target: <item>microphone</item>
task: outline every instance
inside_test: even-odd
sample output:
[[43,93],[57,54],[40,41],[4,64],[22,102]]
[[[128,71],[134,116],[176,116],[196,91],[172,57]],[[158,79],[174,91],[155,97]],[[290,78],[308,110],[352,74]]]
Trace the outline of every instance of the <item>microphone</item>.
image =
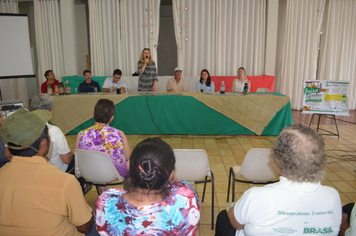
[[146,56],[146,59],[150,58],[148,57],[150,56]]

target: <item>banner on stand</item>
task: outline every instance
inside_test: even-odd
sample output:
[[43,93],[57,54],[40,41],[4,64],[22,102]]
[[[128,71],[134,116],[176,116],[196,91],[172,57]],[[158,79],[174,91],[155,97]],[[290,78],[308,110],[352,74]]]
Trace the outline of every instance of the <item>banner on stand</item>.
[[349,82],[345,81],[316,80],[304,80],[304,90],[303,109],[303,113],[311,113],[336,115],[347,116],[349,115],[348,100]]

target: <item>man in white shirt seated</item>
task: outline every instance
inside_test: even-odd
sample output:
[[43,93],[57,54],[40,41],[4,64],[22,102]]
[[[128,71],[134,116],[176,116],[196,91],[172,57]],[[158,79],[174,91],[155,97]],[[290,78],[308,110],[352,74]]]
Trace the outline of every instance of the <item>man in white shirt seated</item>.
[[271,235],[325,235],[334,236],[338,235],[340,227],[342,211],[340,197],[337,191],[333,188],[328,186],[324,186],[320,183],[324,176],[324,169],[326,161],[325,148],[324,142],[320,135],[310,128],[302,125],[293,125],[285,128],[274,143],[271,152],[271,158],[276,164],[280,171],[280,181],[276,183],[267,185],[263,187],[253,187],[246,191],[233,207],[229,209],[226,214],[226,210],[219,213],[216,225],[216,232],[215,236]]
[[[114,69],[113,75],[112,77],[108,77],[104,82],[102,89],[103,92],[118,93],[125,93],[128,88],[128,86],[127,82],[123,79],[121,79],[122,72],[120,69],[116,69],[115,71]],[[118,88],[120,92],[116,92]]]
[[179,92],[188,91],[187,83],[186,82],[182,77],[182,68],[178,67],[176,67],[175,70],[175,77],[170,78],[167,83],[167,89],[168,93],[170,91]]
[[[70,172],[74,166],[73,154],[62,131],[57,127],[53,125],[47,123],[51,140],[52,146],[51,151],[48,155],[49,160],[48,163],[54,165],[64,172]],[[47,94],[37,94],[32,98],[31,103],[31,111],[40,110],[46,110],[51,112],[53,107],[53,99]]]

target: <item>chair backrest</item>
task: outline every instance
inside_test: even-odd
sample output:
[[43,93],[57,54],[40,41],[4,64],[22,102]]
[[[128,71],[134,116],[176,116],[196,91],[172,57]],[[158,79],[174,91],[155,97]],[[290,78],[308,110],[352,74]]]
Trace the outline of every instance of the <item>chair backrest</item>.
[[179,180],[184,180],[190,182],[198,181],[207,176],[211,176],[210,166],[209,163],[208,156],[205,150],[199,149],[174,149],[174,152],[176,160],[175,169],[175,173],[174,177]]
[[270,89],[268,88],[261,88],[261,87],[257,89],[256,92],[270,92]]
[[107,154],[103,152],[93,151],[89,151],[77,149],[75,151],[75,175],[78,177],[82,176],[87,181],[92,182],[98,184],[103,184],[112,182],[119,179],[121,182],[125,179],[121,176],[120,176],[110,158]]
[[266,182],[274,180],[279,177],[279,170],[275,163],[270,157],[270,149],[265,149],[253,148],[248,151],[245,157],[240,170],[238,174],[247,180],[255,182]]

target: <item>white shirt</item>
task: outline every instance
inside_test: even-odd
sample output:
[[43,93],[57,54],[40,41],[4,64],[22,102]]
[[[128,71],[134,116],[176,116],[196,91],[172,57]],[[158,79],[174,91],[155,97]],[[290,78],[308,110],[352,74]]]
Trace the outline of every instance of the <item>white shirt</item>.
[[63,133],[58,127],[51,125],[47,123],[47,124],[49,131],[49,135],[51,139],[53,149],[52,153],[51,158],[48,163],[53,165],[65,172],[68,168],[68,164],[64,163],[60,156],[60,154],[66,154],[70,152],[70,148],[69,147],[66,139]]
[[244,230],[236,230],[236,236],[247,235],[287,235],[291,236],[307,234],[308,235],[321,235],[320,231],[325,235],[338,235],[339,229],[341,222],[342,211],[340,197],[338,193],[334,188],[327,186],[323,186],[319,183],[299,183],[293,182],[284,177],[280,177],[280,182],[267,185],[263,187],[255,187],[247,190],[234,206],[234,214],[236,219],[240,224],[244,225]]
[[120,78],[120,80],[116,83],[114,83],[113,78],[114,77],[109,77],[105,79],[104,83],[102,88],[110,89],[111,87],[120,88],[124,87],[126,90],[128,87],[128,85],[126,81],[122,78]]

